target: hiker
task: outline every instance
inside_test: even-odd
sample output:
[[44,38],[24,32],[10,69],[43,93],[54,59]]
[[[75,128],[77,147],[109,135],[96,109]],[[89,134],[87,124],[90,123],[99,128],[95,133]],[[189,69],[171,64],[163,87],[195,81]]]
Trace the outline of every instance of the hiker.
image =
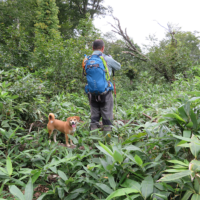
[[[88,84],[85,89],[88,94],[90,104],[91,114],[91,120],[90,129],[91,131],[100,128],[99,121],[102,116],[102,118],[104,135],[106,135],[110,130],[111,132],[111,127],[113,119],[113,96],[111,91],[113,90],[113,86],[109,79],[113,70],[119,70],[122,66],[110,56],[103,54],[105,46],[103,40],[99,39],[98,39],[93,42],[93,53],[88,59],[86,62],[86,76],[87,78]],[[95,83],[94,88],[99,86],[98,85],[98,81],[103,81],[101,74],[102,73],[104,73],[104,80],[106,75],[106,83],[105,83],[101,85],[106,85],[101,92],[101,93],[95,91],[91,92],[92,88],[90,88],[90,84],[94,84]],[[93,70],[90,71],[90,69],[94,68],[94,70],[99,69],[102,65],[104,62],[103,69],[103,70],[98,71],[94,71],[94,76],[92,73],[92,77],[90,82],[90,78],[88,74]],[[100,90],[101,88],[97,89]],[[101,60],[99,58],[100,56]]]

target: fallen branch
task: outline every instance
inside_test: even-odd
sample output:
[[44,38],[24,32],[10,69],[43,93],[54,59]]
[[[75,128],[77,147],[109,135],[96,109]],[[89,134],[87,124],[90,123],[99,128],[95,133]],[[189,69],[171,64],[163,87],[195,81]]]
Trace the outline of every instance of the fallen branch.
[[157,124],[157,119],[152,120],[154,119],[153,118],[149,116],[144,113],[142,113],[143,115],[151,120],[153,121],[151,122],[156,122]]
[[35,123],[31,123],[31,125],[29,129],[29,135],[31,131],[34,124]]

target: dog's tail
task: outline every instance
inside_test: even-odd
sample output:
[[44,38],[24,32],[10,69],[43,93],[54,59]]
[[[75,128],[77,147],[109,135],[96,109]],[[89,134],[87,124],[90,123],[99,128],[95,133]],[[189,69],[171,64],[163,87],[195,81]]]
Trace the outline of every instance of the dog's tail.
[[53,113],[50,113],[48,117],[49,122],[50,121],[52,121],[56,118],[55,117]]

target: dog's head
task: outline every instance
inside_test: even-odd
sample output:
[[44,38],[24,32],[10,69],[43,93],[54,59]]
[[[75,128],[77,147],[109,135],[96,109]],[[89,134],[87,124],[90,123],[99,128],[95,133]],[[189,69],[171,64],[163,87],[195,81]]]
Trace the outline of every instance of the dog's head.
[[80,119],[80,117],[78,116],[74,116],[72,117],[68,117],[67,120],[69,123],[69,125],[73,127],[73,128],[76,127],[77,123]]

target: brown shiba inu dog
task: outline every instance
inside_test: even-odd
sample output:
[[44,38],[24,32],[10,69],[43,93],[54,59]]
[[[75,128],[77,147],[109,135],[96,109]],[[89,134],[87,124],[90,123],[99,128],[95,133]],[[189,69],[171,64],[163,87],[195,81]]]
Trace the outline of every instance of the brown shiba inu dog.
[[[53,113],[50,113],[48,117],[49,123],[48,121],[47,127],[49,134],[49,139],[51,135],[54,129],[55,129],[65,134],[65,135],[66,144],[69,148],[70,146],[71,145],[74,145],[70,139],[70,145],[69,144],[68,141],[68,134],[74,135],[73,134],[75,133],[76,129],[77,122],[81,119],[80,118],[79,116],[68,117],[66,121],[63,121],[55,119],[55,117]],[[54,137],[54,142],[56,142],[56,134],[58,133],[54,133],[53,139]]]

